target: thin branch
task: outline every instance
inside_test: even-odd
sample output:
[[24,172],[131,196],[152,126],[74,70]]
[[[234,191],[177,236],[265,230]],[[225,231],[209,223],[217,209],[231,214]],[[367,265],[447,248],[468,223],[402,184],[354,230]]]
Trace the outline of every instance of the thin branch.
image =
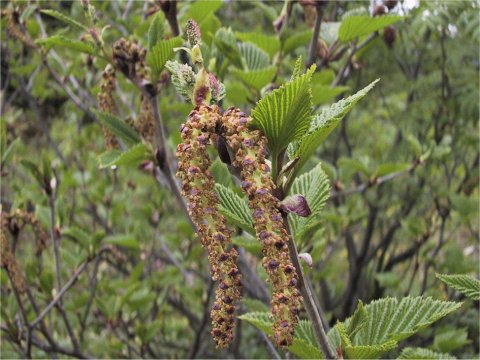
[[311,39],[308,52],[308,56],[306,62],[306,67],[309,68],[315,61],[317,50],[318,39],[320,32],[323,15],[323,10],[325,3],[318,1],[315,4],[316,14],[316,18],[314,27],[314,31]]

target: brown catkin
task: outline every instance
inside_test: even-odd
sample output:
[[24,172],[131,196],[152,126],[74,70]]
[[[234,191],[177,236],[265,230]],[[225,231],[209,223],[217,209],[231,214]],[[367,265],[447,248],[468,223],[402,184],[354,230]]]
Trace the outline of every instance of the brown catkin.
[[121,71],[130,79],[140,85],[141,85],[143,81],[148,81],[149,77],[148,68],[146,62],[146,56],[147,52],[145,48],[141,47],[137,42],[127,40],[122,38],[113,43],[113,58],[117,68]]
[[140,112],[137,123],[136,122],[135,128],[145,140],[145,141],[150,143],[153,142],[155,131],[155,120],[151,103],[147,96],[143,95],[142,94],[142,98]]
[[211,163],[207,151],[207,145],[215,139],[214,131],[221,117],[218,106],[199,105],[191,112],[186,123],[182,125],[181,132],[183,143],[178,146],[177,153],[179,164],[177,175],[182,181],[182,193],[188,201],[188,211],[197,228],[197,235],[207,250],[213,280],[218,281],[218,287],[216,291],[216,298],[211,310],[212,324],[212,335],[218,347],[227,347],[233,338],[235,303],[240,297],[241,279],[236,263],[238,255],[237,251],[231,247],[231,231],[227,228],[225,219],[218,211],[219,200],[214,188],[215,182],[209,170]]
[[21,269],[17,262],[14,254],[11,249],[7,236],[8,226],[9,220],[6,215],[2,213],[0,216],[0,240],[1,262],[1,266],[6,270],[14,288],[21,294],[25,292],[26,287],[25,282],[25,278]]
[[26,46],[33,49],[37,49],[37,46],[28,34],[28,33],[24,32],[20,24],[20,14],[16,11],[9,10],[5,10],[3,14],[7,16],[7,30],[9,35],[13,38],[20,41]]
[[287,244],[290,238],[284,227],[282,215],[278,208],[278,200],[273,194],[275,187],[270,174],[270,167],[265,163],[266,147],[266,139],[258,130],[249,131],[247,126],[251,118],[239,110],[231,107],[224,114],[222,120],[222,128],[225,138],[235,155],[233,166],[241,168],[242,188],[249,198],[249,208],[253,211],[253,218],[256,234],[263,245],[263,258],[262,263],[268,275],[273,288],[272,305],[274,340],[279,346],[287,346],[292,344],[295,327],[298,321],[297,315],[302,300],[297,285],[298,281],[296,271],[291,261]]
[[[100,85],[100,91],[97,97],[99,109],[103,112],[115,115],[118,115],[118,113],[115,101],[113,95],[116,85],[116,80],[115,71],[113,67],[109,64],[108,64],[102,74],[102,79]],[[106,127],[102,126],[106,149],[115,149],[119,147],[118,141],[112,132]]]

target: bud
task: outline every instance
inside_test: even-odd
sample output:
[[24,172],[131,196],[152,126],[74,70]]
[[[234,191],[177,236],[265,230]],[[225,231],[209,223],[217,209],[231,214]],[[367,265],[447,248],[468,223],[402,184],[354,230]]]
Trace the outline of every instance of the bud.
[[394,27],[393,26],[389,26],[384,29],[384,40],[387,46],[391,48],[392,48],[396,38],[396,31]]
[[203,59],[200,47],[198,46],[200,45],[195,45],[192,49],[190,54],[192,59],[192,62],[195,64],[201,64],[203,63]]
[[399,0],[384,0],[384,5],[390,10],[391,10],[397,5],[398,1]]
[[200,43],[201,39],[201,34],[200,29],[198,25],[194,20],[191,19],[187,21],[186,30],[186,36],[189,43],[192,48]]
[[378,5],[374,7],[372,15],[375,17],[376,16],[380,16],[385,14],[386,13],[386,9],[384,5]]
[[286,212],[293,213],[299,216],[303,217],[307,217],[312,213],[309,207],[306,198],[302,195],[297,194],[286,197],[280,204],[281,209]]
[[193,93],[193,102],[196,106],[209,103],[211,98],[210,87],[210,83],[208,74],[206,70],[202,68],[197,75]]
[[297,256],[307,264],[309,268],[312,268],[313,264],[313,261],[312,256],[308,253],[301,253]]

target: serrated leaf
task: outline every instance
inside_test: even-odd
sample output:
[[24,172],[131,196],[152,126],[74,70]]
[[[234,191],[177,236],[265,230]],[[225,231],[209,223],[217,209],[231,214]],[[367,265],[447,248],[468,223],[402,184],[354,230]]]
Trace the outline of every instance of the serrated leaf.
[[[323,355],[316,344],[316,340],[310,322],[305,320],[300,320],[296,328],[293,344],[287,349],[299,358],[308,359],[322,359]],[[253,325],[266,334],[270,336],[273,334],[272,328],[273,323],[269,312],[251,312],[239,316],[239,319],[243,320]]]
[[434,360],[436,359],[441,360],[445,359],[446,360],[450,360],[457,359],[449,354],[436,352],[431,350],[423,348],[405,347],[397,359],[412,360],[420,359],[425,360]]
[[114,150],[108,151],[96,157],[99,168],[105,168],[113,166],[123,166],[138,165],[142,161],[148,159],[149,155],[151,154],[148,147],[142,143],[138,143],[126,151],[122,152]]
[[291,36],[286,39],[283,45],[283,51],[286,55],[287,54],[295,50],[296,48],[304,46],[308,44],[312,38],[313,32],[312,30],[305,30],[307,31],[300,32],[296,32]]
[[475,300],[480,300],[480,281],[472,276],[457,274],[447,275],[449,274],[435,274],[439,279],[449,286],[459,291],[469,298]]
[[140,249],[140,245],[138,241],[131,235],[112,235],[105,237],[106,238],[102,241],[105,243],[111,244],[128,248],[134,250],[138,250]]
[[384,354],[396,348],[398,344],[397,342],[392,340],[393,341],[388,341],[384,343],[375,345],[365,345],[356,346],[354,345],[345,347],[345,353],[347,354],[347,358],[352,359],[373,359],[380,358]]
[[383,176],[394,173],[404,171],[410,168],[411,164],[407,163],[386,163],[378,166],[374,173],[375,176]]
[[148,32],[148,49],[151,51],[154,46],[163,39],[164,34],[165,30],[165,17],[162,11],[158,11],[151,22]]
[[90,43],[72,39],[61,35],[54,35],[47,38],[36,40],[36,44],[37,43],[41,45],[45,45],[49,48],[56,46],[72,50],[89,54],[93,55],[96,52],[94,46]]
[[311,215],[305,218],[296,216],[288,215],[289,221],[292,226],[292,231],[296,240],[299,240],[308,235],[310,230],[314,229],[320,221],[319,216],[330,194],[330,189],[329,180],[320,163],[310,171],[296,178],[289,193],[292,194],[299,194],[304,195],[311,210]]
[[238,46],[241,55],[245,62],[247,70],[256,70],[260,69],[265,68],[269,65],[270,60],[268,54],[264,51],[260,49],[253,44],[249,43],[242,43]]
[[219,196],[220,203],[219,209],[224,216],[230,221],[236,225],[252,234],[255,234],[251,213],[246,199],[238,195],[230,189],[220,184],[215,184],[215,188]]
[[349,337],[352,338],[365,326],[368,318],[368,316],[363,305],[362,301],[359,300],[357,307],[349,322],[348,328],[346,329]]
[[49,9],[44,9],[40,11],[40,12],[55,18],[63,22],[81,29],[88,32],[88,27],[80,23],[66,15],[55,10]]
[[97,116],[100,122],[110,130],[115,135],[124,141],[127,146],[131,146],[136,144],[140,142],[141,140],[139,136],[131,126],[124,121],[117,117],[109,113],[104,113],[97,110],[93,109],[94,112]]
[[268,147],[272,154],[272,157],[284,150],[290,142],[300,138],[308,129],[311,119],[311,102],[310,79],[316,67],[311,67],[306,73],[280,87],[267,95],[257,103],[256,107],[252,111],[253,120],[251,123],[252,127],[260,129],[268,139]]
[[268,84],[272,81],[275,76],[276,72],[276,68],[274,66],[270,66],[262,69],[248,71],[244,71],[236,69],[232,69],[232,73],[236,76],[243,82],[247,85],[259,91]]
[[171,39],[158,41],[156,45],[148,52],[146,60],[151,70],[151,75],[154,80],[158,78],[166,63],[169,60],[174,56],[174,48],[179,46],[184,42],[180,37],[176,37]]
[[[356,347],[360,346],[389,345],[391,341],[398,342],[407,338],[461,307],[461,303],[443,301],[422,297],[407,297],[399,301],[395,298],[383,298],[372,302],[365,307],[365,311],[368,317],[366,325],[351,339],[352,346]],[[343,322],[347,328],[352,317]],[[338,332],[338,328],[336,325],[330,332]],[[331,338],[339,338],[328,333]],[[338,342],[334,345],[339,346]],[[380,352],[377,357],[382,355]]]
[[234,35],[230,29],[221,28],[218,29],[213,38],[213,42],[218,49],[232,64],[236,66],[240,69],[244,69],[245,65]]
[[366,87],[355,94],[332,105],[328,108],[323,110],[320,114],[315,117],[311,123],[308,132],[301,140],[290,145],[289,150],[289,154],[290,158],[299,157],[299,160],[296,165],[295,169],[297,173],[302,167],[311,155],[315,152],[318,147],[359,100],[366,96],[368,92],[372,89],[379,80],[377,79]]
[[244,33],[236,32],[235,34],[238,39],[244,42],[252,43],[258,47],[266,52],[272,59],[275,54],[279,52],[280,48],[280,42],[277,36],[270,35],[266,35],[259,32],[250,32]]
[[348,17],[341,22],[340,27],[338,31],[338,36],[340,41],[347,42],[355,39],[362,36],[368,35],[374,32],[393,24],[403,18],[402,16],[390,15],[384,15],[375,17],[371,17],[367,15],[362,15],[358,16],[353,15]]

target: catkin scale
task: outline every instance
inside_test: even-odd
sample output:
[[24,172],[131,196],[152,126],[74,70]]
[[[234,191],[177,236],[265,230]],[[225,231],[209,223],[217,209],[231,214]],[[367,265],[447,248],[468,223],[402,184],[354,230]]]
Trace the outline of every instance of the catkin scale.
[[265,163],[266,149],[266,138],[257,130],[249,131],[247,126],[251,118],[239,110],[231,107],[224,113],[221,125],[223,133],[227,143],[234,153],[233,166],[241,168],[242,189],[248,197],[257,236],[263,244],[263,256],[262,264],[268,275],[273,288],[272,301],[272,313],[274,320],[274,341],[281,346],[287,346],[292,344],[295,327],[298,321],[297,315],[301,300],[301,296],[297,286],[297,277],[295,269],[291,262],[287,245],[289,235],[283,226],[283,219],[278,207],[278,200],[273,194],[275,187],[270,175],[270,167]]
[[[99,109],[103,112],[115,115],[119,114],[118,113],[113,94],[115,90],[116,82],[115,71],[109,63],[106,67],[102,74],[102,79],[100,85],[100,91],[97,96],[98,103]],[[118,141],[114,135],[106,126],[102,126],[102,128],[105,144],[106,149],[115,149],[119,147]]]
[[219,283],[216,292],[216,298],[211,310],[212,326],[212,335],[218,347],[226,347],[233,339],[235,302],[240,298],[241,279],[236,263],[238,255],[235,249],[231,247],[231,231],[227,228],[225,219],[218,211],[219,200],[214,188],[215,182],[209,170],[211,163],[207,151],[207,147],[215,138],[214,131],[221,117],[218,107],[214,106],[201,105],[196,107],[189,115],[187,122],[181,128],[182,144],[178,144],[177,153],[179,164],[177,175],[182,181],[182,193],[188,201],[188,211],[197,228],[197,234],[208,253],[208,258],[211,268],[212,278]]

